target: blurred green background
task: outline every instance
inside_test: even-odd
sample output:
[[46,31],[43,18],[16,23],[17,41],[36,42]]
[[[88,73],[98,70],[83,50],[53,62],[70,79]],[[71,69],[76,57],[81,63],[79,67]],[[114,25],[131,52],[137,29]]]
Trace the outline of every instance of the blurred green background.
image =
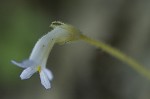
[[85,34],[98,40],[105,42],[131,56],[143,64],[146,68],[150,69],[150,45],[149,47],[150,39],[150,0],[0,0],[0,99],[150,99],[150,80],[149,80],[136,72],[127,65],[112,57],[106,53],[84,42],[80,41],[75,42],[64,45],[56,45],[53,49],[48,59],[47,67],[52,70],[54,77],[52,84],[52,88],[49,90],[44,89],[40,82],[39,75],[35,74],[30,79],[22,81],[19,76],[22,71],[22,69],[10,63],[12,59],[19,61],[21,61],[28,58],[34,45],[39,38],[50,30],[49,26],[52,21],[59,20],[73,25],[79,29]]

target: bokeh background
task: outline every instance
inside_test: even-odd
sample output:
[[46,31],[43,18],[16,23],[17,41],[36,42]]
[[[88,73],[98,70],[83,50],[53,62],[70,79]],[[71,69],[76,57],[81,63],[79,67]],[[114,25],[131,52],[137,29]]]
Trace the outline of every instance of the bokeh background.
[[39,38],[50,30],[49,26],[52,21],[59,20],[73,25],[79,29],[85,34],[95,39],[100,40],[110,45],[119,49],[128,55],[133,57],[145,66],[145,68],[150,69],[150,45],[149,47],[150,39],[150,0],[0,0],[0,99],[150,99],[150,80],[144,77],[125,64],[104,52],[82,41],[75,42],[64,45],[55,45],[48,59],[47,67],[52,70],[54,77],[52,84],[52,88],[49,90],[44,89],[40,82],[39,75],[35,73],[30,79],[22,81],[19,76],[22,71],[22,69],[10,63],[12,59],[19,61],[21,61],[28,58],[34,45]]

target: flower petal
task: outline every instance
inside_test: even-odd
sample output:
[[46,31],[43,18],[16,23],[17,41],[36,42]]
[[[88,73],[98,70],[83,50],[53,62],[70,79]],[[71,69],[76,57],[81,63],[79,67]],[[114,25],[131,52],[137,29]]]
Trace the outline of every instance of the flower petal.
[[41,84],[47,89],[51,88],[50,82],[47,76],[44,72],[43,69],[40,73]]
[[47,76],[50,81],[53,79],[53,75],[51,71],[50,70],[45,68],[46,69],[43,69],[44,72]]
[[11,62],[16,65],[22,68],[26,68],[29,67],[37,65],[32,61],[30,60],[25,60],[21,62],[20,63],[13,60]]
[[42,63],[42,62],[45,57],[45,61],[47,61],[47,59],[52,48],[54,46],[55,40],[52,34],[53,33],[49,33],[45,35],[39,39],[35,45],[29,58],[29,59],[34,61],[38,64]]
[[23,71],[20,76],[22,80],[30,78],[33,74],[37,71],[35,67],[29,67],[24,70]]
[[17,61],[12,60],[11,62],[16,65],[20,67],[24,68],[21,63],[15,62]]

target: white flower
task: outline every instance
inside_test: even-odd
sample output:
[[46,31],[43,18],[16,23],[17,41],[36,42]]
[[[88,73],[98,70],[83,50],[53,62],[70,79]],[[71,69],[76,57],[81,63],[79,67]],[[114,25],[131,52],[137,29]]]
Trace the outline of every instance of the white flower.
[[29,59],[22,61],[24,62],[19,63],[15,61],[12,60],[12,63],[20,67],[25,68],[21,74],[20,76],[22,80],[30,78],[35,72],[39,72],[42,85],[47,89],[51,88],[51,86],[50,82],[53,78],[53,76],[50,70],[49,71],[46,67],[47,60],[50,52],[55,43],[64,43],[70,41],[79,39],[80,35],[79,36],[80,32],[73,27],[69,25],[59,22],[53,22],[51,25],[51,26],[53,29],[53,30],[49,32],[41,38],[38,41],[35,45],[29,58]]

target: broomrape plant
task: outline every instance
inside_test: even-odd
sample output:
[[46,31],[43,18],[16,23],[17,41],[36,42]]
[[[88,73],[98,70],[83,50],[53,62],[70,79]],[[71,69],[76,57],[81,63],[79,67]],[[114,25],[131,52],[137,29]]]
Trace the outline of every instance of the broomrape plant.
[[150,79],[150,75],[149,70],[145,69],[145,68],[130,57],[124,54],[120,51],[104,43],[90,38],[82,34],[79,30],[72,26],[68,24],[63,23],[58,21],[55,21],[49,26],[53,28],[52,30],[38,40],[33,49],[30,55],[29,59],[25,60],[21,62],[17,62],[13,60],[12,59],[12,63],[24,69],[20,76],[22,80],[30,78],[34,73],[38,72],[40,76],[41,82],[42,85],[47,89],[51,88],[51,86],[50,82],[53,78],[53,76],[50,70],[46,68],[46,65],[49,54],[52,48],[56,43],[60,44],[64,44],[69,41],[82,40],[100,49],[101,49],[109,54],[126,63],[135,70],[139,73],[145,76]]

